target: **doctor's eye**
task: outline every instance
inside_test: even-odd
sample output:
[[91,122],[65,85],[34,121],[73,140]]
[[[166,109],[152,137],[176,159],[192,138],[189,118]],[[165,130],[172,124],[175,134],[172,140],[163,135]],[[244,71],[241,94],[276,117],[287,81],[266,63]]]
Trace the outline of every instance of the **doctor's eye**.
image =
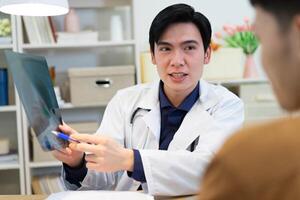
[[166,52],[166,51],[170,51],[172,49],[168,47],[159,47],[159,51]]
[[194,45],[189,45],[185,47],[184,46],[184,50],[188,51],[193,50],[197,49],[196,48],[196,46]]

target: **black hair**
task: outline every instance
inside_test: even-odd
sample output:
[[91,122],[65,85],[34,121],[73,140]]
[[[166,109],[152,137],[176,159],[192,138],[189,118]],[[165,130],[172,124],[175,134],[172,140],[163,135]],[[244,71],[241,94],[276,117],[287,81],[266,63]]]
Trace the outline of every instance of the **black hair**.
[[282,28],[280,29],[284,30],[288,29],[291,23],[294,16],[298,14],[300,14],[300,0],[250,0],[251,4],[254,6],[260,7],[261,8],[272,14],[276,19],[279,24],[280,24]]
[[191,22],[197,27],[201,35],[203,43],[204,48],[205,52],[209,46],[211,39],[212,30],[211,29],[211,25],[208,19],[203,14],[199,12],[195,12],[194,8],[186,4],[176,4],[169,6],[159,12],[152,22],[149,32],[149,39],[150,47],[153,54],[154,50],[155,43],[157,43],[162,35],[169,26],[176,23],[187,23]]

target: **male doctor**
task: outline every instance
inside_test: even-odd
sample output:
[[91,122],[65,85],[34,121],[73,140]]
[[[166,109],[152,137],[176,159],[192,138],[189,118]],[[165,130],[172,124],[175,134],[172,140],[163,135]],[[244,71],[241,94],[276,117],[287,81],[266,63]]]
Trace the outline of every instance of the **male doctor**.
[[141,185],[143,190],[153,195],[181,195],[197,193],[199,184],[199,180],[205,168],[218,148],[231,132],[240,126],[243,121],[243,105],[240,99],[223,87],[209,84],[204,81],[199,81],[203,71],[203,66],[209,62],[211,53],[210,43],[211,37],[211,28],[209,20],[199,12],[195,12],[193,8],[184,4],[175,4],[164,9],[155,17],[150,28],[149,37],[153,63],[157,65],[157,70],[161,80],[155,83],[138,85],[119,91],[108,104],[101,125],[95,135],[79,134],[74,130],[66,125],[60,127],[61,130],[82,143],[70,143],[69,147],[61,151],[54,151],[53,153],[57,159],[63,162],[63,177],[67,188],[73,190],[137,190]]

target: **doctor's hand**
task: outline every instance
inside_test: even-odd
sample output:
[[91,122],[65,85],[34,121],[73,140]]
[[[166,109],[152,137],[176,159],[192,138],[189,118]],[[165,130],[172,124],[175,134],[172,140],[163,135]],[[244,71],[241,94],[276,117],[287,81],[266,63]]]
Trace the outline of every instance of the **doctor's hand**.
[[72,138],[80,141],[82,143],[71,143],[69,147],[74,151],[88,152],[90,153],[86,153],[85,160],[87,161],[86,166],[88,169],[95,170],[101,172],[113,172],[117,171],[122,170],[132,171],[133,169],[134,158],[133,154],[133,150],[124,148],[118,143],[116,141],[109,137],[97,135],[83,134],[73,134]]
[[[68,147],[65,147],[67,148],[52,151],[53,156],[60,161],[70,166],[71,167],[76,167],[80,165],[82,161],[83,157],[83,152],[74,150]],[[59,126],[59,130],[64,133],[68,135],[78,135],[78,132],[73,129],[64,123],[64,124]]]

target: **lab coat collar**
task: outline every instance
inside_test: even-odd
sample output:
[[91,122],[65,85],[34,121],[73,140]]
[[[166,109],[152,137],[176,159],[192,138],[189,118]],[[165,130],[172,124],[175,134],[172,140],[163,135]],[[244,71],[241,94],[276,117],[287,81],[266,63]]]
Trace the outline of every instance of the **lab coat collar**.
[[150,83],[145,87],[149,87],[149,91],[143,96],[137,106],[137,107],[150,110],[150,111],[143,116],[143,119],[145,123],[150,130],[154,135],[157,140],[157,142],[159,142],[160,134],[160,115],[159,96],[159,81],[151,83]]
[[157,105],[159,109],[159,81],[154,81],[156,82],[146,84],[147,89],[148,87],[148,92],[142,97],[137,106],[138,107],[143,109],[147,109],[151,110],[157,108]]
[[[143,109],[149,109],[151,110],[158,107],[159,105],[159,82],[161,81],[155,81],[155,82],[147,84],[146,87],[148,87],[149,91],[142,97],[137,106]],[[204,108],[208,109],[213,106],[214,106],[218,99],[217,95],[210,89],[211,85],[205,81],[204,80],[200,80],[200,84],[199,91],[200,96],[198,101],[204,106]]]
[[[174,138],[170,145],[174,142],[174,146],[184,146],[189,145],[190,139],[192,143],[198,136],[200,134],[192,130],[197,130],[197,127],[205,125],[202,122],[206,123],[205,122],[210,116],[207,111],[216,104],[219,100],[217,96],[211,88],[212,86],[205,81],[200,79],[200,86],[199,88],[200,96],[198,100],[194,105],[183,121],[179,129],[175,134]],[[137,106],[143,109],[150,109],[150,111],[143,116],[145,122],[151,131],[159,142],[160,134],[160,111],[158,93],[159,95],[159,81],[146,85],[146,87],[149,87],[149,91],[144,95]],[[201,123],[198,123],[199,120]],[[182,142],[179,141],[182,140]]]
[[214,121],[212,117],[209,113],[208,110],[217,104],[220,100],[212,88],[212,86],[201,79],[200,84],[200,88],[201,94],[198,102],[195,103],[191,110],[187,114],[184,119],[180,127],[175,134],[173,139],[170,144],[168,150],[187,149],[191,144],[195,140],[203,133],[207,131],[211,127],[213,126]]
[[187,114],[184,119],[181,125],[175,134],[172,141],[171,141],[169,145],[168,150],[177,150],[188,149],[188,148],[192,143],[195,140],[200,136],[201,138],[201,134],[206,132],[213,124],[214,122],[212,117],[204,108],[198,101],[193,107]]

